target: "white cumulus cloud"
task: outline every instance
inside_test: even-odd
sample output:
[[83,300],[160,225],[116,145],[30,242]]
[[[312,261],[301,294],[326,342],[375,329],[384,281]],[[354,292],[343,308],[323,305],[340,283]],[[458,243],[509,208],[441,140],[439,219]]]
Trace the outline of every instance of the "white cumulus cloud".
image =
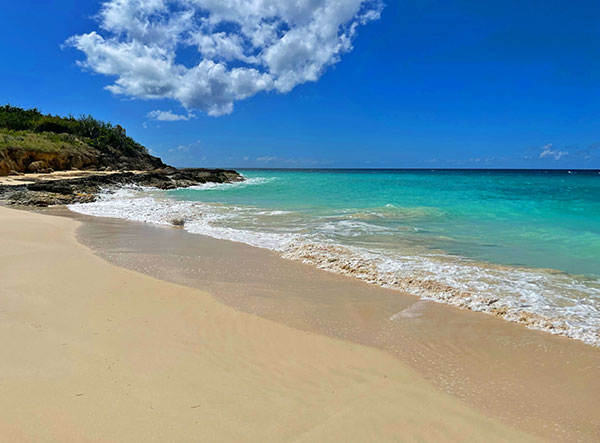
[[[175,99],[188,109],[198,109],[214,116],[232,113],[234,103],[263,91],[288,92],[298,84],[317,80],[327,67],[338,62],[342,54],[352,49],[352,41],[358,26],[379,18],[383,5],[381,0],[110,0],[103,3],[98,16],[100,30],[73,36],[66,42],[86,54],[81,65],[95,72],[116,78],[106,89],[116,94],[146,99]],[[186,52],[187,64],[179,56],[181,50]],[[190,63],[190,50],[198,57]]]

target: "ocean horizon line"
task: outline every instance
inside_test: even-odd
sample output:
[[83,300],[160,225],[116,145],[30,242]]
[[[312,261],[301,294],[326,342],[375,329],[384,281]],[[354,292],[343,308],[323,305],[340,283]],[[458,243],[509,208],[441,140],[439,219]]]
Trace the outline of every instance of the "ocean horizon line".
[[471,171],[492,172],[496,171],[513,172],[596,172],[600,173],[600,168],[415,168],[409,167],[375,168],[341,167],[307,168],[262,167],[250,167],[246,166],[242,167],[230,166],[181,166],[175,166],[179,169],[206,168],[243,170],[264,171],[355,171],[417,171],[421,172],[426,171]]

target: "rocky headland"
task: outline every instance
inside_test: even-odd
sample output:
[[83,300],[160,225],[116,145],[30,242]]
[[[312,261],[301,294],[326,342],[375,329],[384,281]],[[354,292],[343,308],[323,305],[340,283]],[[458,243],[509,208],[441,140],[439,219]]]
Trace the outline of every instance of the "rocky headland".
[[80,118],[45,115],[34,109],[27,110],[12,106],[0,106],[0,199],[8,204],[42,206],[94,201],[99,191],[127,185],[136,185],[167,189],[186,187],[209,182],[218,183],[242,181],[243,177],[233,170],[195,168],[191,169],[178,169],[168,166],[159,158],[150,154],[146,148],[127,135],[124,128],[86,116]]
[[104,172],[100,171],[84,171],[63,177],[52,174],[41,174],[37,177],[31,174],[17,178],[12,180],[9,184],[0,184],[0,199],[8,204],[44,207],[54,205],[93,202],[99,192],[118,188],[125,185],[134,185],[152,187],[165,190],[192,186],[205,183],[227,183],[243,181],[243,177],[234,170],[193,168],[181,169],[167,167],[162,169],[147,171]]

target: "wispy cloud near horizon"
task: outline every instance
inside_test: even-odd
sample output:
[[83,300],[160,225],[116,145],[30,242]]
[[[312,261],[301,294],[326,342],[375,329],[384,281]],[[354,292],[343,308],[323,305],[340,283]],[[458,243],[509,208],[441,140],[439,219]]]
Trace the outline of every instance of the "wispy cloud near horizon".
[[559,160],[563,157],[568,155],[570,153],[567,151],[553,150],[552,147],[552,143],[550,143],[542,147],[542,151],[539,155],[540,160],[541,159],[546,158],[552,158],[555,160]]
[[[249,2],[230,0],[112,0],[104,2],[97,16],[100,30],[73,36],[66,43],[80,50],[87,56],[80,65],[100,74],[116,77],[115,82],[105,88],[115,94],[144,99],[174,99],[188,109],[197,109],[215,116],[231,113],[235,102],[265,91],[288,92],[301,83],[318,80],[327,67],[338,62],[342,54],[350,51],[358,27],[379,18],[384,4],[379,0],[314,0],[303,2],[291,0],[260,0]],[[198,52],[200,61],[192,65],[179,59],[180,52],[191,48]]]
[[543,146],[531,146],[527,148],[510,152],[506,152],[502,155],[463,158],[437,157],[424,161],[424,164],[442,168],[447,167],[484,168],[566,168],[575,169],[580,168],[584,169],[588,168],[597,169],[600,159],[600,143],[594,143],[585,148],[580,148],[575,145],[565,146],[561,148],[554,148],[554,143],[549,143]]

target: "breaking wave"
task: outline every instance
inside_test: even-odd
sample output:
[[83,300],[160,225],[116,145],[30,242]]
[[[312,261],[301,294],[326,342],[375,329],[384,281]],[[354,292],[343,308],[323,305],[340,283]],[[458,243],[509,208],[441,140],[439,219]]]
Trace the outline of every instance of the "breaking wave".
[[[283,258],[304,262],[324,270],[350,276],[378,286],[400,290],[431,300],[490,314],[537,329],[574,338],[595,346],[600,346],[600,283],[597,279],[572,275],[547,269],[496,265],[472,260],[408,244],[403,250],[388,250],[343,244],[361,236],[392,235],[388,228],[370,223],[371,217],[385,216],[385,211],[396,208],[385,207],[362,213],[347,212],[343,219],[313,217],[310,222],[289,211],[273,210],[191,201],[183,201],[170,198],[162,191],[137,187],[125,187],[115,191],[102,193],[95,203],[69,205],[72,211],[86,215],[124,219],[161,225],[172,225],[174,220],[182,220],[187,232],[238,242],[279,252]],[[257,178],[242,183],[201,185],[195,188],[200,191],[261,184],[266,182]],[[418,208],[407,214],[432,210]]]

